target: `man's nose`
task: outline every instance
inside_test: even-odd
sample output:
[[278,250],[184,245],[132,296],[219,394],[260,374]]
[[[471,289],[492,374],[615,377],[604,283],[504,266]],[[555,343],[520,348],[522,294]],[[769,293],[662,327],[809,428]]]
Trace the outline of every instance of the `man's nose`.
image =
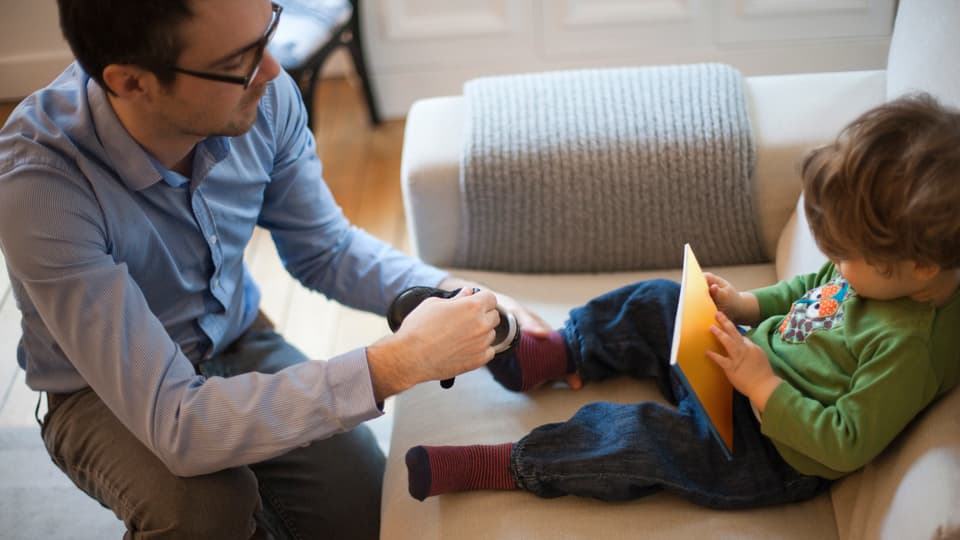
[[282,69],[280,65],[267,49],[264,53],[259,71],[255,79],[254,84],[273,80],[279,75]]

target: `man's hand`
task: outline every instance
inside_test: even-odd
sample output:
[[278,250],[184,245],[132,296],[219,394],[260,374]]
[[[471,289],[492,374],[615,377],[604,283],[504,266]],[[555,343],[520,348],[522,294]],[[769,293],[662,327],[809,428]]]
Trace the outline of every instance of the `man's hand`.
[[367,356],[375,397],[379,401],[421,382],[446,379],[487,364],[494,356],[492,344],[499,319],[496,296],[490,291],[473,292],[473,287],[463,287],[455,297],[447,299],[432,297],[425,300],[407,316],[395,334],[383,338],[367,348]]
[[759,322],[760,310],[756,296],[751,293],[740,293],[728,280],[709,272],[704,272],[710,294],[717,308],[737,324],[754,325]]
[[773,371],[764,351],[740,333],[731,320],[721,311],[716,315],[717,325],[711,327],[711,331],[723,348],[726,354],[720,354],[707,350],[707,356],[717,363],[724,371],[728,379],[737,390],[748,397],[757,409],[762,412],[769,397],[782,380]]
[[[517,320],[518,324],[523,331],[537,337],[546,337],[553,329],[549,324],[536,314],[509,296],[500,293],[496,293],[498,304],[507,311],[513,313]],[[444,280],[438,287],[448,290],[452,290],[459,287],[466,288],[477,288],[489,290],[488,288],[478,283],[465,280],[451,276]]]

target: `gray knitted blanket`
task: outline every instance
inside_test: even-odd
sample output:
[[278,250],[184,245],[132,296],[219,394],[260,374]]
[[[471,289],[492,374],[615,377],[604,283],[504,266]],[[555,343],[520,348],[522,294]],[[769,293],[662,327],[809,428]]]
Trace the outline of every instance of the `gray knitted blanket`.
[[721,64],[693,65],[572,71],[483,78],[467,82],[464,92],[468,109],[466,138],[461,157],[463,224],[456,262],[462,267],[519,272],[597,272],[680,267],[684,242],[690,242],[702,265],[746,264],[766,260],[755,218],[751,181],[755,152],[739,71]]

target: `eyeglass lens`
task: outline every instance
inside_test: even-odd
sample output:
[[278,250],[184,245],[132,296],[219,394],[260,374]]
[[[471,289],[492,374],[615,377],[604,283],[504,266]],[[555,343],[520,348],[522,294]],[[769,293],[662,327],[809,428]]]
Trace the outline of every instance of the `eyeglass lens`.
[[248,88],[250,84],[255,78],[259,72],[266,49],[276,32],[278,26],[280,14],[282,11],[282,7],[274,3],[273,17],[267,32],[261,41],[257,46],[252,69],[245,81],[244,88]]

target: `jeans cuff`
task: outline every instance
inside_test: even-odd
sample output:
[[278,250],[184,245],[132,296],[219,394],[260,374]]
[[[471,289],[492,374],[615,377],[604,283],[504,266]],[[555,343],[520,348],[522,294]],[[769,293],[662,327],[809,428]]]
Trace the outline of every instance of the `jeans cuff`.
[[525,448],[525,438],[521,440],[513,444],[510,457],[510,471],[512,479],[518,488],[525,491],[536,493],[540,483],[532,471],[526,471],[522,461]]
[[571,313],[571,317],[564,326],[558,330],[564,342],[568,354],[576,373],[578,373],[582,381],[586,382],[587,378],[584,373],[582,367],[583,366],[581,348],[581,336]]

